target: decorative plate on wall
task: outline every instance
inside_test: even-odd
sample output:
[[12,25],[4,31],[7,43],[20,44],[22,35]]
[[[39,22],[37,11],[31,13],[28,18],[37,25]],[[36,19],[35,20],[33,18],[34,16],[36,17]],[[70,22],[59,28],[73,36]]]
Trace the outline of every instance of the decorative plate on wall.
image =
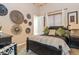
[[12,33],[16,35],[21,33],[22,31],[22,27],[18,25],[13,25],[11,31]]
[[27,14],[27,19],[31,19],[31,15],[29,14]]
[[8,11],[8,9],[2,4],[0,4],[0,16],[4,16],[7,15]]
[[12,10],[14,11],[11,11],[10,16],[11,20],[15,23],[18,24],[22,24],[24,20],[24,16],[23,15],[20,11],[16,10]]
[[33,25],[32,24],[31,20],[29,23],[29,26]]
[[27,20],[25,18],[24,23],[27,24]]
[[25,32],[28,34],[32,31],[31,30],[30,28],[26,28]]

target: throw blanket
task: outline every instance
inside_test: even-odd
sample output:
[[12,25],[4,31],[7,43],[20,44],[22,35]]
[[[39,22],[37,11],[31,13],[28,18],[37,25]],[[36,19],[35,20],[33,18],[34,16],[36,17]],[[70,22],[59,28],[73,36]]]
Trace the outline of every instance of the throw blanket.
[[59,45],[63,46],[62,47],[62,55],[69,55],[70,48],[68,46],[63,39],[55,37],[49,36],[44,36],[36,35],[38,36],[33,36],[29,37],[29,39],[34,41],[38,42],[52,46],[53,46],[59,49]]

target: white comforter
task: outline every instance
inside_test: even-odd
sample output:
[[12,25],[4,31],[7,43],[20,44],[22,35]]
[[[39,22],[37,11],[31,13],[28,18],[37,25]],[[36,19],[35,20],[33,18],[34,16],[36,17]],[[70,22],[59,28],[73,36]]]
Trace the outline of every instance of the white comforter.
[[70,48],[68,46],[63,39],[55,37],[47,36],[42,36],[36,35],[38,36],[33,36],[29,37],[29,39],[35,41],[45,44],[53,46],[59,49],[59,45],[63,46],[62,47],[62,55],[69,55]]

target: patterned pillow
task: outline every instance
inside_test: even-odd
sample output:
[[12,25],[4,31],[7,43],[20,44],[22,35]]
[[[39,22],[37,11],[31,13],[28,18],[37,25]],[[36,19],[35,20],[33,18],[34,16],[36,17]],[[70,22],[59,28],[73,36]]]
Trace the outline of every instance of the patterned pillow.
[[49,35],[55,35],[55,31],[57,30],[51,30],[53,29],[49,30]]
[[70,32],[67,30],[66,29],[64,36],[68,38],[69,38]]
[[61,28],[58,28],[55,33],[56,35],[60,36],[64,36],[65,32],[65,30]]

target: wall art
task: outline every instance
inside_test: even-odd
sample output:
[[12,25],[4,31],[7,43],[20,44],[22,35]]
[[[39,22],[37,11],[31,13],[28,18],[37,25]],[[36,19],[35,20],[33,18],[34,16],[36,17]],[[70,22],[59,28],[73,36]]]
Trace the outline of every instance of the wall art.
[[8,9],[2,4],[0,4],[0,16],[4,16],[7,15],[8,11]]
[[28,34],[32,31],[31,30],[30,28],[26,28],[25,32]]
[[70,23],[78,24],[78,11],[72,11],[74,12],[69,12],[68,15],[68,25],[70,25]]
[[12,33],[16,35],[21,33],[22,31],[22,27],[19,25],[13,25],[11,31]]
[[33,25],[32,24],[31,20],[29,23],[29,26]]
[[14,22],[16,24],[22,24],[24,20],[24,16],[23,15],[20,11],[16,10],[14,10],[10,12],[10,17],[13,23]]
[[25,15],[27,16],[27,19],[31,19],[31,15],[29,14]]
[[28,21],[25,19],[24,22],[26,25]]

